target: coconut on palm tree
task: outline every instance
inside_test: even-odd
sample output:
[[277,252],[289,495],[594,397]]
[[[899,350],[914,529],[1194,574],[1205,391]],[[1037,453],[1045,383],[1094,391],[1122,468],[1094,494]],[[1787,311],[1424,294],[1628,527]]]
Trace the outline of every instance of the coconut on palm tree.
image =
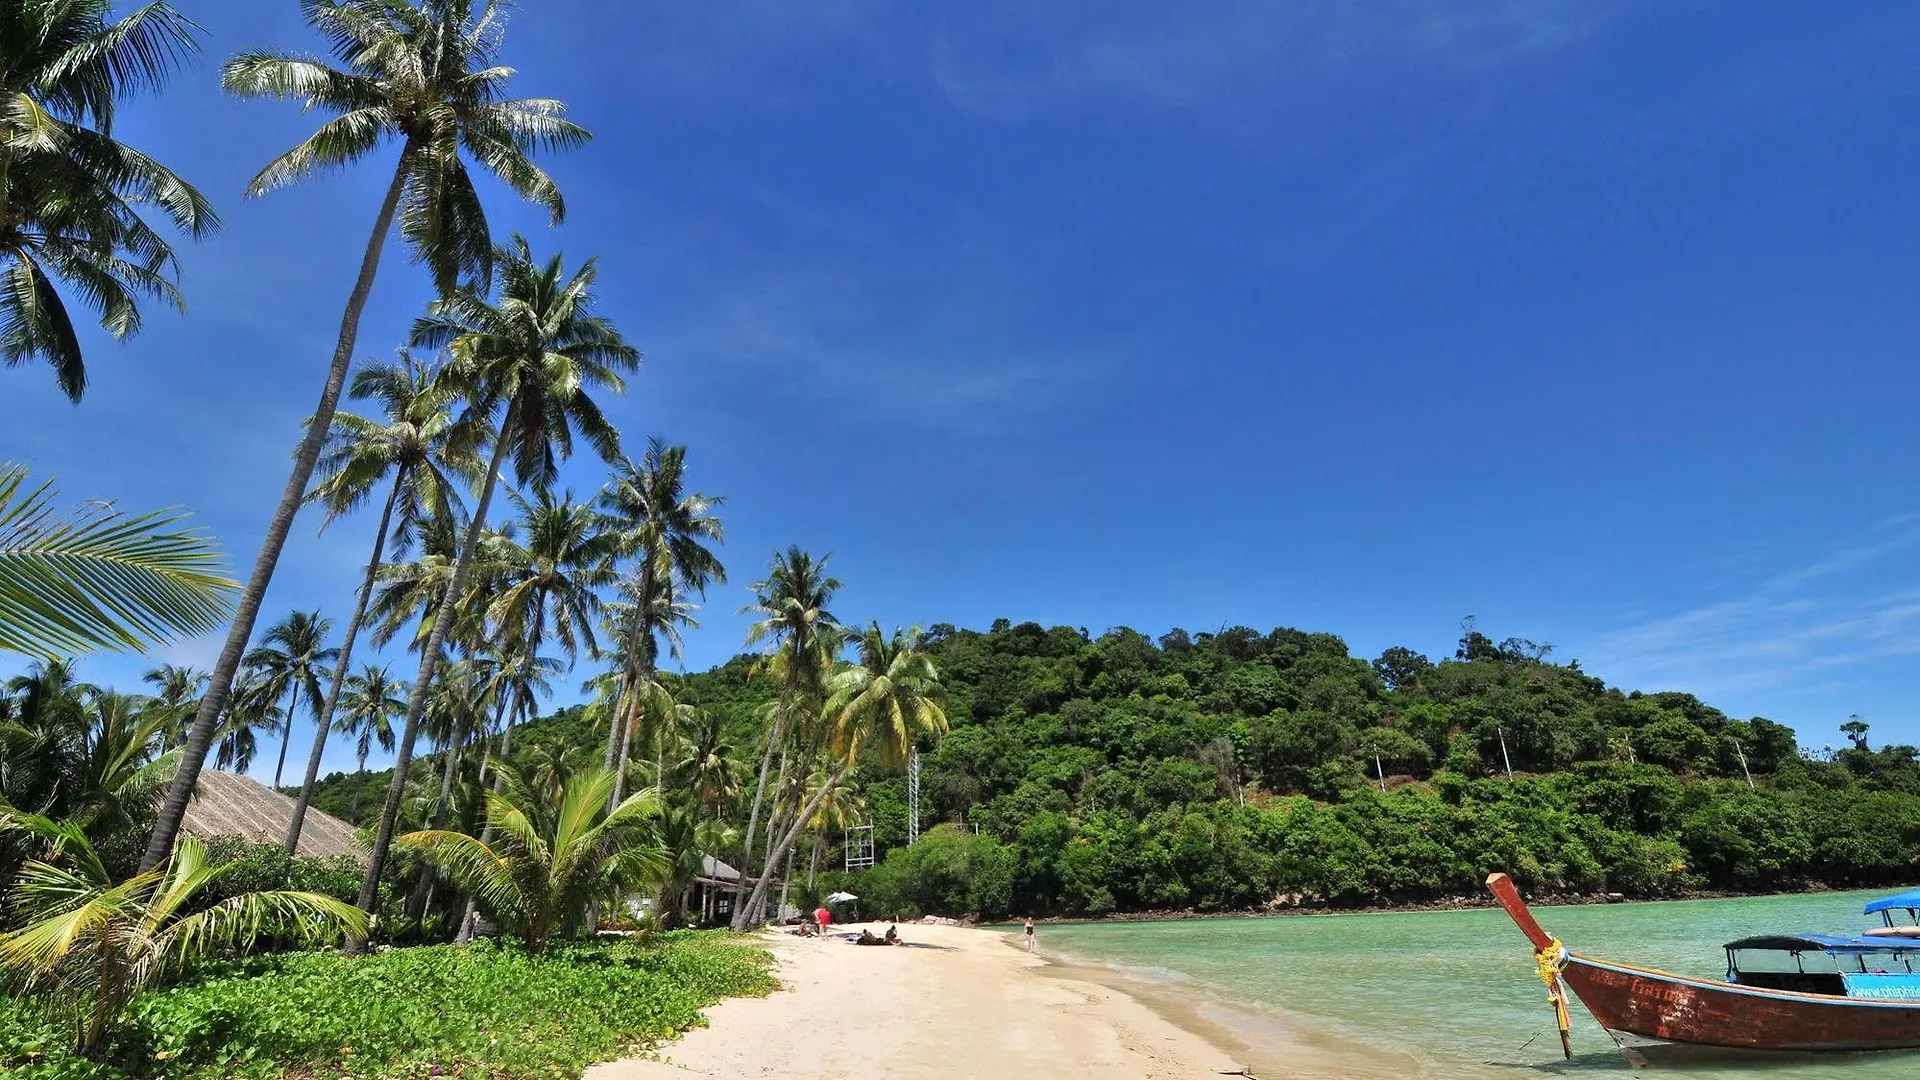
[[498,63],[505,9],[491,0],[477,7],[469,0],[303,0],[303,13],[331,50],[337,66],[290,53],[244,52],[229,59],[223,73],[223,86],[235,96],[289,99],[334,115],[307,139],[268,164],[252,181],[248,194],[262,195],[313,175],[362,162],[387,145],[398,143],[393,169],[345,305],[334,352],[314,409],[185,747],[183,761],[149,841],[145,865],[157,865],[170,850],[282,549],[326,440],[356,343],[359,324],[395,219],[415,256],[427,265],[440,294],[451,292],[462,277],[483,287],[491,275],[491,233],[467,161],[473,161],[522,197],[547,209],[556,224],[565,214],[558,186],[531,160],[536,151],[574,148],[589,140],[588,132],[564,119],[564,105],[547,99],[509,99],[505,88],[513,70]]
[[200,899],[210,886],[242,863],[210,867],[205,847],[195,837],[183,837],[166,865],[115,881],[80,826],[0,808],[0,834],[27,834],[44,852],[17,872],[8,899],[20,922],[0,937],[0,980],[15,992],[61,1005],[75,1014],[78,1052],[97,1050],[133,994],[157,984],[198,958],[247,949],[262,934],[277,932],[314,945],[365,930],[365,914],[339,901],[316,893],[292,891],[248,892],[207,904]]
[[516,770],[502,766],[503,791],[485,791],[486,818],[496,837],[490,844],[465,833],[426,829],[401,836],[397,842],[444,872],[476,899],[482,913],[523,940],[529,952],[541,953],[555,934],[568,934],[584,924],[590,902],[608,892],[648,886],[668,873],[668,861],[656,838],[657,794],[651,790],[633,795],[609,810],[606,803],[614,778],[601,768],[572,777],[550,797],[526,782]]
[[349,821],[357,824],[367,760],[375,743],[385,752],[392,752],[395,740],[392,719],[404,713],[406,686],[392,679],[386,666],[364,665],[360,673],[349,677],[333,724],[343,735],[353,739],[356,753],[356,770],[348,817]]
[[309,498],[325,504],[328,514],[323,528],[366,503],[383,484],[388,489],[353,613],[346,626],[334,674],[319,713],[309,759],[283,845],[289,854],[295,853],[359,631],[391,536],[395,550],[404,553],[430,518],[457,519],[457,483],[470,480],[479,467],[474,460],[474,428],[455,419],[449,394],[432,369],[418,364],[410,352],[402,350],[397,364],[368,366],[355,375],[349,396],[379,405],[378,420],[343,411],[335,415],[329,445],[318,466],[323,478]]
[[280,749],[276,762],[273,785],[276,790],[280,787],[293,722],[299,711],[303,695],[310,715],[318,723],[322,701],[320,683],[332,677],[331,663],[337,659],[340,650],[324,645],[333,623],[317,613],[296,611],[268,630],[263,644],[247,653],[245,664],[287,697]]
[[445,592],[436,605],[399,743],[394,775],[376,831],[360,897],[362,910],[373,909],[427,692],[464,592],[466,569],[479,542],[499,476],[510,453],[516,476],[523,485],[551,486],[561,458],[570,456],[576,429],[604,461],[619,456],[619,435],[593,398],[593,392],[624,390],[624,375],[637,367],[640,355],[605,318],[594,313],[596,265],[590,258],[569,276],[559,256],[536,263],[524,238],[517,234],[493,256],[500,287],[496,302],[471,289],[437,301],[414,328],[414,345],[446,349],[450,357],[449,373],[468,399],[471,417],[498,418],[491,461],[482,476],[473,514],[450,571]]
[[78,331],[56,281],[97,311],[101,328],[118,341],[132,337],[142,326],[141,300],[154,300],[185,310],[176,282],[177,262],[165,235],[151,226],[140,211],[150,207],[176,229],[197,238],[219,227],[217,217],[202,195],[163,165],[111,137],[116,105],[124,97],[162,85],[176,64],[196,50],[195,25],[163,2],[148,3],[113,21],[111,0],[12,0],[0,6],[0,364],[10,367],[32,360],[48,361],[63,392],[76,403],[83,397],[87,374]]

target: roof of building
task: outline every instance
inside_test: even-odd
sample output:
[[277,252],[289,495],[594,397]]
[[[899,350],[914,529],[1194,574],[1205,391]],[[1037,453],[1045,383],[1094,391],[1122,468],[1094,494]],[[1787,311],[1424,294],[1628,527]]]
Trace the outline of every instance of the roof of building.
[[[258,843],[282,843],[291,820],[294,800],[243,775],[206,769],[200,774],[181,827],[188,833],[204,840],[222,836],[236,836]],[[369,857],[352,825],[309,806],[296,853],[304,857],[349,856],[363,862]]]

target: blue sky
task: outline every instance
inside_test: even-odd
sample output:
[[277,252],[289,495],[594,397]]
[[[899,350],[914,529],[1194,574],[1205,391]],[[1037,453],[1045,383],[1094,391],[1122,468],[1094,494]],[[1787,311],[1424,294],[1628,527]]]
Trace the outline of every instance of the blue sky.
[[[1920,651],[1920,447],[1912,433],[1920,274],[1915,5],[1892,3],[1331,0],[1290,4],[982,3],[959,9],[850,0],[529,4],[507,33],[518,93],[564,98],[596,143],[550,162],[572,209],[559,231],[490,190],[496,230],[527,229],[537,250],[601,256],[605,307],[648,357],[614,416],[635,443],[654,433],[688,445],[695,484],[726,497],[732,583],[710,596],[687,663],[702,668],[737,651],[747,584],[776,545],[832,551],[848,619],[983,626],[995,618],[1139,629],[1296,626],[1339,633],[1365,656],[1397,643],[1442,655],[1470,612],[1488,634],[1545,640],[1616,685],[1692,690],[1731,713],[1786,721],[1817,747],[1857,711],[1883,736],[1920,739],[1908,676]],[[43,368],[0,371],[0,454],[59,478],[67,496],[192,506],[245,573],[318,383],[388,161],[253,202],[239,196],[251,172],[313,126],[294,106],[222,100],[217,61],[240,46],[316,47],[291,0],[179,0],[208,29],[204,55],[161,97],[129,108],[119,135],[169,162],[218,202],[227,230],[183,251],[191,316],[157,313],[132,345],[94,344],[88,400],[69,408]],[[319,536],[300,521],[265,610],[347,613],[372,521],[352,519]],[[386,264],[360,338],[363,356],[387,356],[429,293],[423,274],[396,257]],[[126,680],[152,659],[95,658],[92,677]],[[216,640],[170,645],[157,658],[208,665]],[[600,483],[596,464],[578,459],[565,476],[582,493]]]

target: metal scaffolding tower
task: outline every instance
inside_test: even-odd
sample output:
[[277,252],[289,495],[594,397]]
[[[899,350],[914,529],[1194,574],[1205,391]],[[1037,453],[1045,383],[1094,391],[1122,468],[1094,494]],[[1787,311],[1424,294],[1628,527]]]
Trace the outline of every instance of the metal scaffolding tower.
[[911,753],[908,774],[907,842],[911,844],[917,840],[920,830],[921,760],[917,747]]
[[845,869],[850,872],[857,869],[871,868],[875,863],[873,833],[873,825],[850,826],[845,833]]

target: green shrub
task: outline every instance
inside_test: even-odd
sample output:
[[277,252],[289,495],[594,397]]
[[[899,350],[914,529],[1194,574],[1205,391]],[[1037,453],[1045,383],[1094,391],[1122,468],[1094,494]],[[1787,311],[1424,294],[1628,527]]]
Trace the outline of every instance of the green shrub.
[[649,942],[555,946],[542,958],[480,942],[468,947],[436,946],[395,949],[360,958],[333,953],[284,954],[208,966],[190,983],[139,996],[128,1006],[126,1028],[97,1063],[66,1053],[71,1035],[26,1001],[0,999],[0,1075],[47,1080],[134,1080],[151,1077],[281,1077],[290,1074],[371,1080],[437,1074],[488,1079],[577,1077],[586,1066],[668,1038],[703,1022],[699,1010],[729,996],[762,995],[774,988],[768,955],[711,933],[684,931],[653,937]]

